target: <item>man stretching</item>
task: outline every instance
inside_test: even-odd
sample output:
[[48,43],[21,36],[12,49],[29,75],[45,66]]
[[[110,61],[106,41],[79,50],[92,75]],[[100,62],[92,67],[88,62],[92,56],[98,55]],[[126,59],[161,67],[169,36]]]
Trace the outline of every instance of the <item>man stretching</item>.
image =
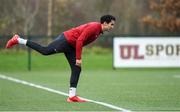
[[61,34],[53,41],[48,45],[45,47],[38,44],[29,40],[24,39],[18,35],[17,34],[15,35],[7,42],[6,47],[6,48],[10,48],[15,45],[20,44],[26,45],[27,46],[35,50],[43,55],[51,55],[57,53],[64,53],[68,61],[71,68],[70,87],[69,92],[69,96],[67,99],[68,102],[86,102],[86,100],[79,98],[81,97],[76,96],[76,90],[80,74],[81,70],[81,65],[82,61],[81,57],[82,51],[83,46],[84,46],[92,42],[97,39],[100,34],[103,34],[104,31],[109,31],[114,28],[115,20],[116,20],[114,16],[110,15],[105,15],[100,18],[100,22],[90,22],[71,29],[66,31]]

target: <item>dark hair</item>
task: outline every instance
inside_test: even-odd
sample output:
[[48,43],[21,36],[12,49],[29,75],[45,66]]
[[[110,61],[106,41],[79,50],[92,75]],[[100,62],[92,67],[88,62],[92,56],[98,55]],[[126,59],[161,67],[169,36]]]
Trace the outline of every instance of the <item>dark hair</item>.
[[110,15],[105,15],[101,17],[100,20],[101,24],[105,22],[108,23],[110,23],[113,19],[115,22],[116,18],[114,16]]

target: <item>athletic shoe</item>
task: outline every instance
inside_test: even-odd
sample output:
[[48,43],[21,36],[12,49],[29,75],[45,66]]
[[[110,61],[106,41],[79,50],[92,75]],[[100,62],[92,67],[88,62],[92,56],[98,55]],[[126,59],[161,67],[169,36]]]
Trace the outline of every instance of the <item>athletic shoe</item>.
[[18,42],[19,35],[15,35],[7,42],[6,47],[6,48],[10,48],[15,45],[19,43]]
[[77,96],[73,96],[75,97],[69,97],[67,100],[67,102],[88,102],[86,100],[82,99]]

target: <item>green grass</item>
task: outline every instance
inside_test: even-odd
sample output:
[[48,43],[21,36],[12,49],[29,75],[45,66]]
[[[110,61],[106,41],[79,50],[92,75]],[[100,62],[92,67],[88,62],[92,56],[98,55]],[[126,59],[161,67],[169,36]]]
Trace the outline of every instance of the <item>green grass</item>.
[[51,93],[45,91],[30,87],[25,86],[20,84],[16,84],[12,82],[4,80],[0,80],[0,84],[2,85],[6,85],[5,87],[1,87],[1,92],[0,99],[1,97],[0,106],[0,110],[3,111],[10,111],[14,110],[19,111],[62,111],[60,110],[67,111],[76,110],[76,111],[80,110],[84,111],[88,110],[93,110],[92,106],[93,107],[94,107],[98,110],[111,110],[107,108],[102,106],[91,103],[86,104],[84,103],[79,104],[75,103],[72,103],[70,104],[65,101],[66,99],[66,97],[59,95]]
[[[32,52],[32,56],[31,61],[32,70],[36,71],[49,70],[69,70],[69,65],[63,53],[47,56],[42,56],[41,54],[34,52]],[[23,71],[27,71],[28,61],[28,56],[27,52],[21,51],[17,52],[7,51],[0,51],[0,71]],[[90,70],[107,69],[112,69],[112,54],[110,53],[96,55],[93,53],[86,53],[81,57],[83,57],[82,64],[83,69]],[[105,55],[107,56],[102,56]]]
[[[176,68],[172,69],[162,69],[164,68],[158,69],[157,68],[151,69],[124,69],[112,70],[112,58],[111,54],[104,55],[86,54],[83,57],[83,69],[79,83],[78,90],[78,95],[90,99],[104,102],[108,103],[127,109],[134,111],[180,111],[180,79],[173,76],[180,76],[180,69]],[[45,57],[40,55],[36,53],[33,53],[32,61],[32,71],[28,72],[26,68],[26,60],[27,55],[23,52],[17,53],[6,53],[0,53],[0,73],[9,76],[41,85],[64,92],[68,92],[70,71],[69,72],[69,67],[62,53],[61,54]],[[115,110],[99,105],[92,103],[66,103],[66,97],[64,96],[27,86],[9,81],[0,79],[0,111],[39,111],[37,110],[46,111],[115,111]]]

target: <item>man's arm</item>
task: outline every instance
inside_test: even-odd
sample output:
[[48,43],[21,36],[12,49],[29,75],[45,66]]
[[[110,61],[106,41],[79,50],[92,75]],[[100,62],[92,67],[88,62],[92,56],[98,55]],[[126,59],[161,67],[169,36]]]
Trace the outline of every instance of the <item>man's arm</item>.
[[84,30],[80,36],[76,41],[76,65],[81,66],[82,60],[81,62],[81,58],[82,52],[83,42],[87,40],[89,36],[90,37],[95,31],[94,32],[95,28],[91,26],[89,26],[85,29]]
[[81,66],[82,60],[80,59],[81,60],[77,59],[76,60],[76,64],[77,66]]

